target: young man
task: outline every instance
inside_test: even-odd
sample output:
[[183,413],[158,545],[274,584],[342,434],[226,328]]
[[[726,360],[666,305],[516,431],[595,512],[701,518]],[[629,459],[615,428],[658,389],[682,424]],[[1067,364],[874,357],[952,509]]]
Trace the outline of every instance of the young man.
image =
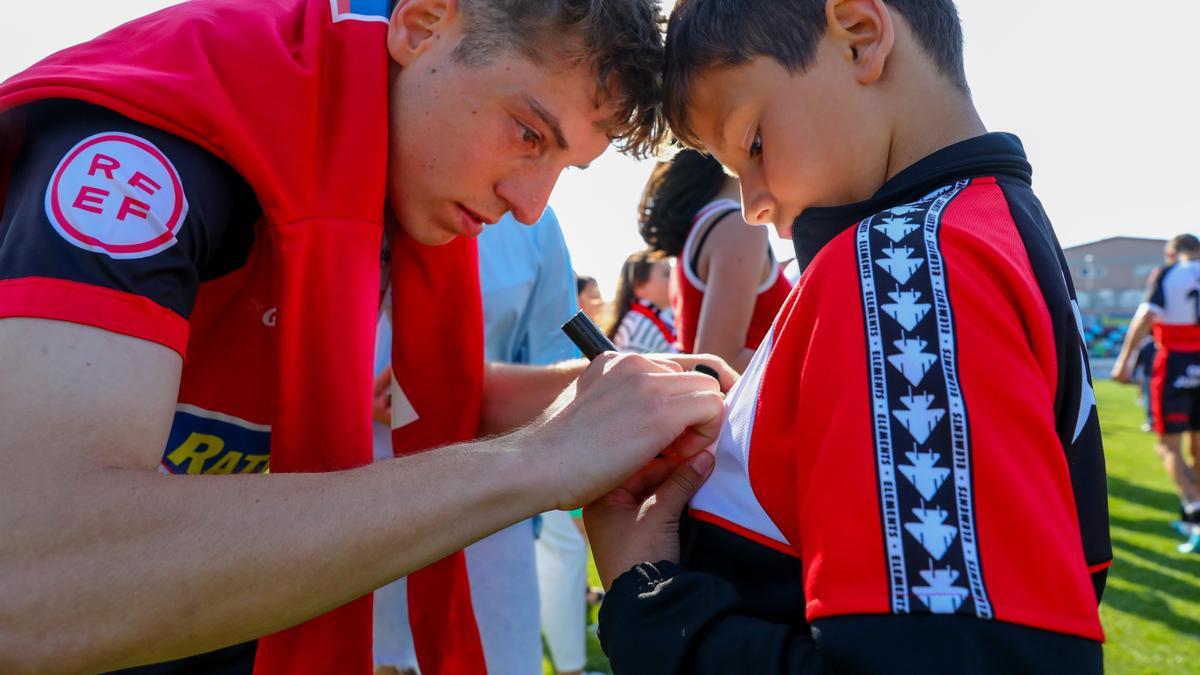
[[1129,384],[1137,354],[1135,348],[1150,333],[1157,347],[1149,393],[1153,429],[1158,436],[1156,449],[1168,474],[1175,484],[1181,503],[1181,520],[1176,527],[1190,540],[1180,547],[1181,552],[1200,552],[1200,483],[1183,454],[1183,437],[1187,433],[1193,460],[1198,457],[1197,442],[1200,438],[1200,239],[1189,234],[1174,237],[1166,248],[1166,256],[1176,259],[1155,272],[1150,281],[1146,300],[1138,309],[1128,329],[1122,349],[1112,370],[1113,379]]
[[[519,426],[540,413],[583,369],[484,368],[477,264],[472,237],[509,210],[522,222],[536,221],[559,173],[569,165],[585,166],[612,142],[637,151],[655,140],[661,44],[649,1],[402,0],[395,8],[374,0],[202,0],[167,9],[53,56],[0,87],[0,458],[6,470],[0,478],[0,671],[96,671],[168,660],[283,631],[258,641],[256,672],[370,672],[370,601],[353,599],[537,512],[588,503],[672,443],[686,457],[709,443],[720,422],[720,395],[710,378],[642,357],[603,357],[536,423],[516,433],[466,445],[455,442]],[[378,303],[385,212],[388,219],[396,312],[394,437],[403,459],[369,465],[372,340]],[[464,599],[447,598],[447,626]],[[193,672],[211,667],[191,662],[175,669]],[[288,629],[349,602],[335,613]]]
[[[1031,169],[1015,136],[987,133],[972,105],[963,73],[959,20],[951,0],[683,0],[668,26],[665,107],[673,128],[685,141],[710,151],[741,179],[747,222],[773,222],[794,240],[804,276],[727,403],[728,422],[716,447],[716,467],[702,488],[703,472],[659,483],[649,471],[589,509],[587,524],[602,576],[611,587],[601,614],[601,639],[617,673],[1042,672],[1101,673],[1103,636],[1096,607],[1110,560],[1101,438],[1071,283],[1053,231],[1030,187]],[[690,497],[681,547],[678,511]]]

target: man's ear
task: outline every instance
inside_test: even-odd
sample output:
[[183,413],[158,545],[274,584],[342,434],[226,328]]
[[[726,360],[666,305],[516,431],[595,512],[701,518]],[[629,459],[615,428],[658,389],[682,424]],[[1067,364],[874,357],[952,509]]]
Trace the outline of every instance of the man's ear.
[[873,83],[881,77],[895,42],[895,27],[890,9],[886,7],[883,0],[826,0],[827,32],[841,42],[846,60],[854,66],[859,83],[864,84]]
[[394,10],[389,21],[387,40],[387,48],[392,59],[402,67],[407,67],[421,54],[428,50],[447,30],[459,20],[458,0],[400,0]]

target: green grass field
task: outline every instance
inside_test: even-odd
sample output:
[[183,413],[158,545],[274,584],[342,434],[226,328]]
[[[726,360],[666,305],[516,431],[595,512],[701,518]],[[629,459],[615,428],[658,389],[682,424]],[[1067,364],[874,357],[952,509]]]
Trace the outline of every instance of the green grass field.
[[1200,555],[1185,555],[1175,552],[1180,538],[1168,528],[1180,505],[1152,446],[1152,436],[1139,431],[1143,416],[1135,401],[1136,389],[1102,381],[1097,387],[1109,477],[1110,516],[1115,559],[1100,612],[1107,635],[1106,664],[1108,673],[1200,673]]
[[[1178,508],[1178,501],[1152,447],[1152,436],[1139,431],[1143,416],[1135,400],[1136,389],[1100,381],[1097,390],[1107,455],[1112,533],[1116,559],[1109,578],[1101,613],[1108,640],[1106,647],[1106,672],[1119,675],[1138,674],[1200,673],[1200,555],[1181,555],[1174,549],[1181,539],[1168,527]],[[593,634],[588,634],[588,671],[611,672]],[[543,667],[546,675],[555,672],[547,659]],[[590,571],[593,585],[598,583],[594,569]]]

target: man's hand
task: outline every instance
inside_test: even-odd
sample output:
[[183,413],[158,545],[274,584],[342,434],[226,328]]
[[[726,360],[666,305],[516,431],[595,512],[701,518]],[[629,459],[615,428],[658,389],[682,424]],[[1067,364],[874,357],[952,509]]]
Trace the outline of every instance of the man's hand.
[[1132,378],[1131,369],[1126,359],[1118,358],[1113,367],[1111,372],[1111,376],[1114,381],[1125,384],[1132,384]]
[[684,370],[679,363],[635,355],[608,353],[596,358],[575,384],[566,390],[538,422],[518,432],[514,445],[528,448],[555,501],[551,508],[569,509],[591,503],[643,467],[659,453],[688,459],[712,445],[719,436],[723,414],[723,399],[718,382],[707,375]]
[[689,460],[673,458],[659,458],[614,490],[584,509],[584,519],[599,574],[605,589],[609,589],[616,578],[639,563],[665,561],[680,562],[679,521],[683,508],[708,477],[714,465],[714,456],[705,450]]
[[667,360],[678,364],[683,370],[688,371],[694,370],[696,366],[701,365],[709,366],[718,373],[722,392],[728,392],[740,377],[739,372],[733,368],[721,357],[709,354],[651,354],[647,357],[657,360]]
[[1135,314],[1126,332],[1122,347],[1111,373],[1113,379],[1118,382],[1128,384],[1132,382],[1132,365],[1136,359],[1135,354],[1138,346],[1146,336],[1150,334],[1154,325],[1158,320],[1158,315],[1147,304],[1143,304]]

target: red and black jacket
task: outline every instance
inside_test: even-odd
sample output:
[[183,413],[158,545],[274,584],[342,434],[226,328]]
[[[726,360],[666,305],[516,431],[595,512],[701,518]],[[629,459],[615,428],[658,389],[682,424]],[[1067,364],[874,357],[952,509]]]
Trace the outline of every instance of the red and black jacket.
[[866,203],[807,210],[794,225],[797,258],[806,270],[763,345],[730,396],[714,474],[693,500],[683,525],[683,563],[642,564],[616,580],[601,612],[601,639],[617,673],[1016,672],[1102,672],[1102,633],[1097,608],[1110,558],[1103,448],[1072,282],[1050,222],[1031,189],[1031,169],[1016,137],[991,133],[944,149],[901,172]]

